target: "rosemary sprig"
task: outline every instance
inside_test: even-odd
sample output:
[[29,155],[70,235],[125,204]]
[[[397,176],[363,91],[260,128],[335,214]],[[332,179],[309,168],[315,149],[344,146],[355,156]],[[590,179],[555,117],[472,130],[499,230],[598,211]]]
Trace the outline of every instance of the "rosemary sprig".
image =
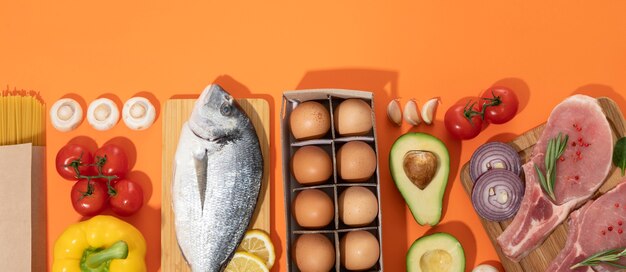
[[604,264],[616,267],[622,269],[626,269],[626,266],[616,263],[620,258],[626,256],[626,248],[619,248],[615,249],[611,249],[604,251],[599,252],[576,264],[570,267],[570,269],[575,269],[584,266],[593,266],[600,265]]
[[534,165],[537,173],[539,177],[540,184],[544,191],[553,199],[551,200],[556,200],[554,193],[554,186],[556,179],[556,163],[559,158],[563,153],[568,141],[568,135],[565,135],[563,138],[560,132],[557,137],[549,140],[545,156],[545,169],[546,171],[545,176],[536,164]]

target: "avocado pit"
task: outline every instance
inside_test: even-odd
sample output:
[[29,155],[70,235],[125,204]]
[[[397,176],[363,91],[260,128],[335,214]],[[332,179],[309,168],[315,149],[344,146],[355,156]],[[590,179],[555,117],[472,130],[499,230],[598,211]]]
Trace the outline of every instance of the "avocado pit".
[[410,150],[404,155],[403,162],[403,166],[404,172],[410,181],[419,188],[423,190],[429,185],[433,178],[436,172],[438,163],[438,159],[432,152],[419,150]]

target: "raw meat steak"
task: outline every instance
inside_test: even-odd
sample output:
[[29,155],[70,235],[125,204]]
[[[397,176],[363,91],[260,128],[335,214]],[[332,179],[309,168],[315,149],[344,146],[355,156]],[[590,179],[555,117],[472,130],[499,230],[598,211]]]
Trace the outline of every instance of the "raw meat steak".
[[[569,222],[569,230],[566,244],[564,248],[546,270],[555,272],[564,271],[570,271],[572,265],[576,264],[594,254],[601,251],[618,248],[626,246],[626,224],[626,182],[621,182],[618,186],[597,199],[589,202],[579,209],[572,213]],[[596,271],[617,271],[618,269],[611,266],[603,265],[592,267]],[[581,267],[572,271],[591,271],[589,267]],[[626,261],[620,261],[621,264],[626,264]]]
[[[566,99],[554,108],[549,118],[545,128],[534,148],[530,159],[523,167],[526,181],[524,197],[520,208],[510,225],[497,239],[504,254],[514,261],[518,261],[541,244],[560,223],[565,220],[571,211],[589,199],[604,181],[611,166],[613,143],[610,127],[600,106],[594,98],[583,95],[575,95]],[[555,203],[545,194],[540,185],[538,177],[534,167],[535,163],[545,174],[544,154],[549,140],[556,137],[560,132],[569,136],[569,140],[561,159],[557,160],[557,168],[555,186],[554,190],[556,198]]]

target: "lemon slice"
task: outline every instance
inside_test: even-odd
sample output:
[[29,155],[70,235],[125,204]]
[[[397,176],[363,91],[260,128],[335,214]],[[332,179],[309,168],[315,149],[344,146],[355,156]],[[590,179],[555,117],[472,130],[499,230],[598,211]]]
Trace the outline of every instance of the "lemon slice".
[[271,269],[275,261],[275,256],[274,247],[268,234],[261,230],[250,230],[246,232],[246,233],[242,241],[239,246],[238,250],[247,252],[255,255],[262,259],[268,268]]
[[234,254],[234,256],[224,271],[225,272],[269,272],[269,269],[265,265],[262,259],[250,253],[239,251]]

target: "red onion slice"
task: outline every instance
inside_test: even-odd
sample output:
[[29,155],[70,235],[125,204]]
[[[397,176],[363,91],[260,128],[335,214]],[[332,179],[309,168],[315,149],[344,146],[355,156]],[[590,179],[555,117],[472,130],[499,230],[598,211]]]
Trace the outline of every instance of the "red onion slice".
[[521,161],[517,152],[510,146],[501,142],[491,142],[482,145],[474,152],[470,160],[470,178],[475,182],[484,173],[493,169],[505,169],[510,171],[519,176],[521,172]]
[[495,169],[485,173],[475,182],[472,194],[472,202],[477,213],[482,217],[488,220],[495,221],[500,221],[511,218],[519,209],[525,190],[520,177],[513,172],[501,169]]

